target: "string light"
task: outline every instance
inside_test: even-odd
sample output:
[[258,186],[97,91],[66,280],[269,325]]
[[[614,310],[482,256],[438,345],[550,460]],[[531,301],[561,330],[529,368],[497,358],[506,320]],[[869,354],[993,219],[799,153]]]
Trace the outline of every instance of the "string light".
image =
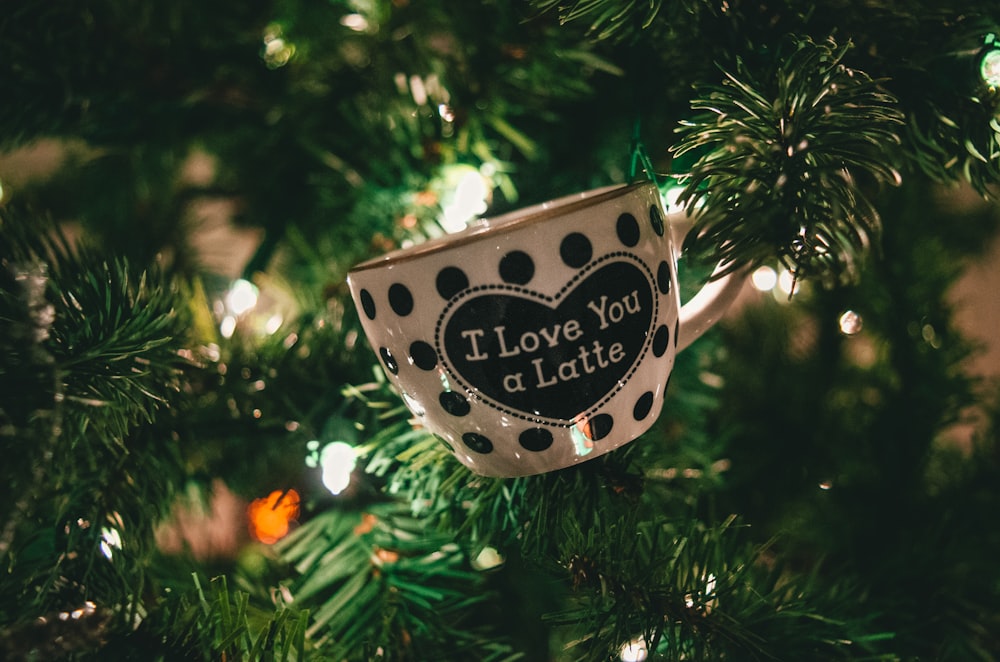
[[279,313],[274,313],[266,322],[264,328],[265,332],[269,335],[275,334],[281,327],[284,321],[283,316]]
[[979,73],[985,83],[992,88],[1000,87],[1000,42],[994,34],[990,33],[985,37],[984,42],[988,49],[983,54],[980,59]]
[[759,291],[768,292],[774,289],[778,281],[778,276],[774,269],[769,266],[761,266],[752,273],[751,277],[751,281],[754,287]]
[[287,64],[295,52],[295,46],[287,42],[283,37],[281,25],[271,24],[266,29],[263,36],[264,48],[262,55],[267,67],[271,69],[279,68]]
[[357,32],[365,32],[369,27],[368,20],[363,15],[356,13],[344,15],[340,20],[341,25]]
[[465,229],[470,221],[487,210],[490,191],[488,182],[479,169],[466,165],[457,165],[446,168],[442,175],[447,184],[453,184],[450,191],[442,197],[442,212],[439,223],[446,232],[453,233]]
[[438,105],[438,113],[442,120],[446,122],[454,122],[455,118],[455,114],[453,109],[447,104],[442,103]]
[[850,336],[859,333],[863,327],[863,320],[861,315],[852,310],[846,310],[839,318],[838,325],[841,332],[845,335]]
[[230,338],[234,334],[237,321],[235,317],[231,315],[226,315],[220,324],[220,334],[225,338]]
[[291,522],[298,518],[300,499],[296,490],[288,489],[287,491],[277,490],[273,491],[265,498],[255,499],[247,508],[249,531],[254,538],[265,544],[274,544],[288,533]]
[[349,486],[353,472],[357,465],[357,452],[354,447],[344,441],[335,441],[328,444],[319,451],[320,441],[313,440],[307,443],[307,449],[311,452],[306,458],[307,466],[321,469],[321,475],[324,486],[335,496],[340,494]]
[[248,311],[256,306],[258,299],[258,289],[254,284],[247,280],[241,278],[234,281],[225,297],[226,308],[231,315],[238,316]]
[[101,531],[102,540],[100,544],[102,553],[110,560],[113,558],[113,549],[121,549],[122,543],[120,535],[117,529],[107,527],[103,527]]
[[675,183],[667,186],[661,190],[661,200],[667,213],[671,213],[681,210],[682,206],[679,202],[679,198],[685,187]]
[[488,546],[481,550],[477,556],[471,561],[471,565],[476,569],[482,571],[491,570],[500,566],[505,562],[503,557],[494,547]]
[[[83,606],[69,611],[58,612],[57,618],[61,621],[78,620],[84,617],[90,616],[96,613],[96,604],[89,600],[84,602]],[[48,619],[44,616],[40,616],[37,621],[41,624],[46,624]]]
[[790,270],[783,269],[779,275],[777,285],[784,294],[791,296],[797,291],[797,282],[794,276]]
[[623,644],[619,652],[621,662],[644,662],[648,657],[648,648],[645,640],[641,635]]
[[259,289],[248,280],[240,278],[233,282],[223,298],[225,313],[220,323],[220,334],[225,338],[231,338],[237,326],[238,318],[255,307],[258,301]]

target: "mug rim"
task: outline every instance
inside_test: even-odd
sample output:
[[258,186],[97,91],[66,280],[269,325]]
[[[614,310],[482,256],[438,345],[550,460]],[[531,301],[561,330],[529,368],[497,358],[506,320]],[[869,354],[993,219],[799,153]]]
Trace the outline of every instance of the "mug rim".
[[516,230],[612,200],[646,187],[658,189],[653,181],[643,181],[630,184],[614,184],[556,198],[494,216],[485,216],[478,219],[473,224],[458,232],[433,238],[409,247],[395,249],[384,254],[364,261],[351,268],[348,274],[389,266],[442,252],[480,241],[496,234]]

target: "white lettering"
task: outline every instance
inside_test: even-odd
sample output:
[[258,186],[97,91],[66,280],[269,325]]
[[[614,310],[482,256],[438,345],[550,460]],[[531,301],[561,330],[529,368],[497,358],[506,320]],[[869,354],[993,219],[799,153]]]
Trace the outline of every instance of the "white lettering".
[[532,362],[536,369],[537,383],[538,388],[544,388],[557,383],[558,381],[556,377],[546,378],[543,372],[542,366],[543,360],[542,358],[535,358]]
[[625,354],[623,346],[621,342],[616,342],[609,348],[608,357],[609,361],[613,363],[618,363],[624,358]]
[[606,329],[609,325],[605,317],[605,311],[607,300],[607,295],[602,295],[600,299],[600,308],[598,308],[592,299],[586,306],[596,313],[600,321],[600,329]]
[[560,328],[561,325],[557,323],[553,326],[551,330],[546,328],[540,328],[539,333],[546,341],[549,347],[556,347],[558,344],[558,340]]
[[602,295],[599,300],[599,304],[593,300],[588,302],[587,307],[596,314],[599,320],[601,330],[608,328],[611,323],[621,322],[626,313],[633,314],[640,312],[641,308],[638,297],[638,291],[634,290],[630,294],[623,297],[620,302],[616,301],[609,303],[607,295]]
[[470,341],[472,349],[472,354],[466,354],[465,358],[470,361],[477,361],[486,359],[490,355],[483,353],[481,353],[478,346],[478,338],[484,335],[484,331],[481,329],[473,329],[471,330],[466,330],[461,333],[462,338],[466,338]]
[[569,341],[574,341],[578,339],[582,336],[583,332],[580,328],[579,322],[575,319],[570,319],[563,325],[563,336]]
[[520,347],[525,351],[530,353],[536,351],[540,345],[538,334],[530,331],[523,333],[520,340]]
[[512,375],[506,375],[503,380],[503,386],[506,391],[510,393],[526,391],[526,389],[522,382],[522,377],[523,373],[520,372]]
[[500,357],[508,357],[520,354],[520,348],[516,346],[512,350],[508,349],[506,340],[504,333],[506,327],[502,326],[494,327],[494,331],[497,336],[501,351],[500,352]]

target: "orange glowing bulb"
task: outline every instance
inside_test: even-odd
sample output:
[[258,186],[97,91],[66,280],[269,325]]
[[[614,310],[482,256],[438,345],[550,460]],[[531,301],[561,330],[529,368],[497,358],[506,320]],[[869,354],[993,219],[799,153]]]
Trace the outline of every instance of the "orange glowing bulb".
[[275,490],[266,498],[255,499],[248,507],[248,514],[250,533],[256,539],[265,544],[274,544],[288,533],[291,522],[298,518],[300,498],[295,489],[289,489],[285,491]]

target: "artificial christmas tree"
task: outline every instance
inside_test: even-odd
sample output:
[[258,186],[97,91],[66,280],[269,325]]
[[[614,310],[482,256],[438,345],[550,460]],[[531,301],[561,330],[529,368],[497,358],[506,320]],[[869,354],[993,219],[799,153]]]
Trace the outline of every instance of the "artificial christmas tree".
[[[5,659],[667,659],[993,659],[1000,656],[1000,540],[992,523],[1000,501],[996,386],[968,369],[978,347],[959,329],[949,290],[995,234],[998,214],[989,201],[1000,176],[1000,9],[981,1],[950,9],[933,3],[554,2],[358,0],[244,3],[16,2],[0,18],[6,102],[0,108],[0,327],[0,444],[6,489],[1,530],[0,650]],[[363,333],[345,278],[356,263],[462,229],[475,219],[583,190],[641,180],[655,181],[668,209],[693,216],[680,282],[698,289],[721,257],[728,272],[753,272],[737,310],[676,357],[660,416],[636,441],[577,466],[513,479],[473,474],[412,416]]]

